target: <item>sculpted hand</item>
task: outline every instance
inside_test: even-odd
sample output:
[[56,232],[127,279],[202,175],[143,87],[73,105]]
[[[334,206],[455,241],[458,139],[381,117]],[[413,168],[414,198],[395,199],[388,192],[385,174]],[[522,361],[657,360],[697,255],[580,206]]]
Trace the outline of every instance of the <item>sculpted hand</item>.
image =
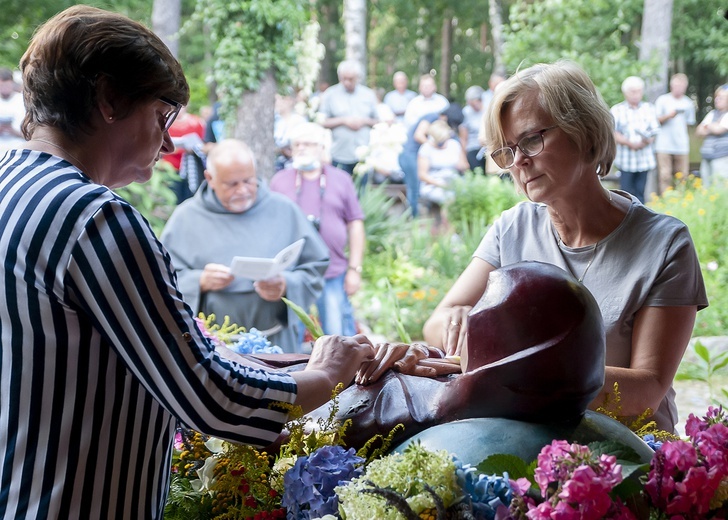
[[468,314],[473,306],[454,306],[445,314],[443,326],[443,335],[442,344],[447,356],[460,356],[463,348],[466,343],[467,324]]
[[200,277],[200,288],[202,292],[215,291],[223,289],[232,283],[234,279],[229,267],[224,265],[211,263],[205,266]]
[[423,344],[415,343],[411,345],[400,343],[382,343],[375,347],[377,352],[375,358],[370,363],[363,365],[357,374],[356,380],[357,384],[369,384],[376,381],[390,368],[400,373],[425,377],[432,377],[461,372],[460,364],[452,360],[429,358],[430,348]]
[[272,302],[278,301],[286,294],[286,282],[282,275],[277,275],[277,276],[267,280],[259,280],[254,283],[254,288],[257,294],[264,300]]

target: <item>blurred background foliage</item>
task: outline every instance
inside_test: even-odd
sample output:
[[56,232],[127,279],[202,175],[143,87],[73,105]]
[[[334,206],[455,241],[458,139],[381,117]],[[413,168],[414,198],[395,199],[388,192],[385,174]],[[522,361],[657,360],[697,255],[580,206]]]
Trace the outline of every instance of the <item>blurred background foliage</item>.
[[[466,88],[475,84],[484,86],[495,65],[491,2],[496,2],[502,14],[503,64],[507,72],[541,61],[569,58],[578,62],[589,72],[609,104],[620,100],[619,84],[629,74],[651,75],[650,65],[638,62],[643,0],[461,0],[455,3],[444,0],[367,0],[367,83],[373,88],[391,89],[391,75],[398,70],[407,71],[414,89],[419,73],[433,72],[450,80],[439,86],[441,92],[460,102]],[[689,91],[695,98],[702,113],[707,111],[714,87],[728,80],[728,61],[724,58],[728,44],[728,22],[724,17],[726,6],[724,0],[674,0],[669,72],[685,72],[691,80]],[[35,27],[50,16],[76,2],[68,0],[3,0],[0,12],[0,66],[15,67]],[[192,86],[191,112],[214,101],[216,95],[212,77],[213,50],[208,27],[203,24],[180,35],[179,56]],[[300,5],[308,5],[309,16],[321,24],[320,39],[327,51],[322,64],[321,80],[331,84],[336,82],[335,67],[345,56],[345,41],[342,0],[302,0]],[[91,0],[90,4],[118,11],[151,25],[153,0]],[[190,19],[200,0],[171,0],[179,5],[183,24]]]

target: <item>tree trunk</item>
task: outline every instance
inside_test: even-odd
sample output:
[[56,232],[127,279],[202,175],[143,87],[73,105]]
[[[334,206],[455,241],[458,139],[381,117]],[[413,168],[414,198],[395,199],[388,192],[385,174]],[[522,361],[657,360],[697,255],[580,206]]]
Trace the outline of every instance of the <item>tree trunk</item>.
[[491,25],[491,32],[493,40],[493,45],[492,50],[494,59],[492,72],[505,76],[506,72],[503,62],[503,29],[501,0],[489,0],[489,13]]
[[441,49],[440,72],[438,92],[444,96],[449,98],[450,94],[452,50],[453,28],[453,18],[449,13],[444,16],[441,36],[442,40]]
[[174,56],[178,58],[179,45],[178,34],[181,22],[181,0],[154,0],[152,12],[152,30],[168,47]]
[[345,59],[358,61],[361,65],[362,71],[361,83],[366,84],[367,65],[366,46],[367,10],[366,0],[344,0],[344,10],[343,15],[344,21],[346,46]]
[[670,51],[670,44],[672,20],[673,0],[644,0],[644,6],[642,22],[639,60],[643,62],[650,62],[655,59],[658,63],[657,76],[644,78],[646,83],[645,90],[645,97],[653,103],[658,96],[667,91],[668,77],[668,63]]
[[319,76],[319,80],[331,85],[337,82],[336,73],[336,58],[339,46],[340,26],[340,20],[339,1],[327,1],[321,3],[321,22],[320,41],[324,44],[326,51],[322,62]]
[[432,70],[434,66],[433,45],[433,38],[429,30],[430,17],[431,13],[429,9],[425,7],[420,7],[417,20],[417,34],[416,47],[419,53],[418,68],[420,74],[429,74]]
[[256,160],[257,173],[260,178],[270,179],[275,172],[275,146],[273,137],[274,129],[274,108],[277,86],[274,74],[270,69],[262,79],[258,91],[248,91],[243,94],[237,113],[233,136],[249,145]]

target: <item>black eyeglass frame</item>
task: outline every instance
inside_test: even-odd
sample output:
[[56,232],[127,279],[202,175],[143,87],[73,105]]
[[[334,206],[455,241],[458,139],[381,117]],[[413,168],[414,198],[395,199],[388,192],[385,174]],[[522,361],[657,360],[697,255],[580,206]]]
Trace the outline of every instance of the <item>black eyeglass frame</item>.
[[163,96],[160,96],[159,99],[163,102],[173,107],[171,111],[165,115],[165,125],[163,131],[168,131],[171,126],[174,122],[179,114],[179,113],[184,105],[178,102],[172,100]]
[[[490,155],[491,157],[498,166],[503,169],[511,168],[515,164],[516,148],[518,148],[526,157],[534,157],[540,154],[544,150],[545,146],[543,136],[545,132],[559,127],[555,124],[554,126],[548,127],[538,131],[532,132],[524,136],[513,146],[508,146],[502,147],[494,151]],[[522,144],[525,140],[531,139],[537,135],[539,136],[541,145],[540,149],[536,153],[531,153],[525,150]],[[497,155],[501,154],[505,150],[510,150],[512,157],[510,162],[506,165],[501,165],[496,157]]]

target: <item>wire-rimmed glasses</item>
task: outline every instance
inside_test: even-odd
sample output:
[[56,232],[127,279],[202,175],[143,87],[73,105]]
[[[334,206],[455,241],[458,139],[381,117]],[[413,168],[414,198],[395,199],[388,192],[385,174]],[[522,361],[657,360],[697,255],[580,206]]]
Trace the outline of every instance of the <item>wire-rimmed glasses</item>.
[[557,127],[556,125],[534,132],[530,133],[521,138],[515,146],[508,146],[500,148],[492,152],[491,156],[494,161],[500,168],[505,169],[512,167],[515,161],[516,146],[526,157],[532,157],[536,156],[542,152],[544,148],[543,134],[548,131]]
[[163,131],[167,132],[176,119],[183,106],[181,103],[172,100],[163,96],[158,98],[163,102],[171,106],[171,110],[164,115],[165,121]]

